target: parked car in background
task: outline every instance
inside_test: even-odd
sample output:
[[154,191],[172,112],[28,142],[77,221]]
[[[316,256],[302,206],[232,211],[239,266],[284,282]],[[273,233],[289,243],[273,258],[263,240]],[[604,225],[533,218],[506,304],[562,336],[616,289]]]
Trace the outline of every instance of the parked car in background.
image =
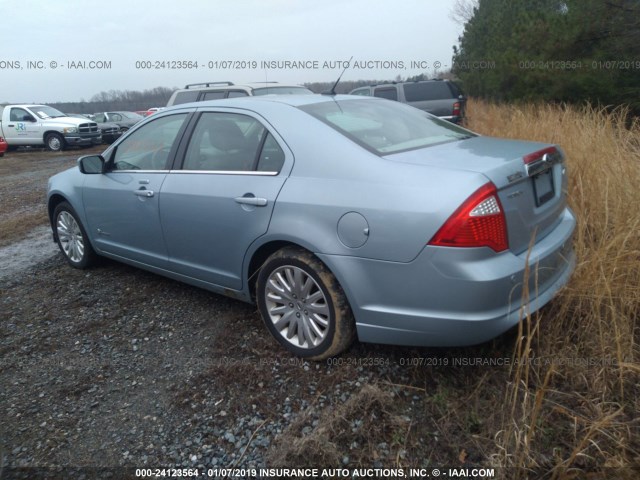
[[144,117],[134,112],[122,111],[115,111],[111,112],[93,113],[94,118],[97,123],[110,123],[117,124],[120,128],[122,132],[125,132],[144,118]]
[[52,151],[60,151],[69,146],[81,146],[85,147],[102,144],[100,131],[96,123],[85,119],[72,118],[52,107],[44,105],[21,104],[23,105],[8,105],[0,108],[0,135],[4,137],[10,149],[25,146],[45,147]]
[[150,108],[146,111],[144,116],[148,116],[153,114],[157,112],[165,109],[167,107],[153,107],[151,108]]
[[373,96],[406,103],[420,109],[456,124],[463,124],[465,116],[466,104],[466,98],[460,89],[454,82],[446,80],[429,80],[422,81],[382,84],[356,88],[349,93],[352,95]]
[[0,157],[4,156],[4,155],[8,148],[8,145],[2,136],[0,136]]
[[266,95],[297,94],[313,94],[313,92],[305,87],[299,85],[287,84],[281,84],[277,82],[261,82],[242,84],[236,84],[226,81],[220,82],[212,82],[192,84],[186,85],[184,89],[177,90],[173,93],[168,102],[167,107],[175,105],[193,102],[229,98]]
[[302,357],[320,359],[341,353],[356,336],[363,342],[440,346],[469,345],[486,341],[517,324],[525,313],[539,309],[567,282],[575,263],[571,240],[576,221],[566,202],[567,178],[563,153],[556,145],[484,137],[401,103],[342,95],[286,95],[215,101],[171,108],[151,116],[99,155],[84,156],[76,167],[49,179],[47,208],[56,242],[71,266],[85,269],[99,254],[248,302],[256,301],[267,328],[283,347]]
[[[108,122],[100,123],[98,125],[102,135],[102,139],[103,143],[110,144],[120,137],[123,133],[120,128],[117,124]],[[83,114],[69,113],[68,116],[78,118],[89,120],[88,116]]]

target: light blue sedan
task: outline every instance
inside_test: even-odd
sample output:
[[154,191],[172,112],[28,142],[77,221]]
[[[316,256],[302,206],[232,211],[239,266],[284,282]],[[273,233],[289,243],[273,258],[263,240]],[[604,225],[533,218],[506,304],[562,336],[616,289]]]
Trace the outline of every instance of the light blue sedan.
[[576,221],[566,204],[567,180],[563,152],[554,145],[483,137],[403,104],[382,99],[335,95],[309,95],[241,98],[181,105],[161,111],[137,125],[100,155],[79,158],[79,167],[56,175],[49,180],[48,209],[54,238],[71,266],[85,269],[101,255],[248,302],[256,302],[266,326],[283,347],[304,358],[320,359],[342,353],[356,337],[363,342],[432,346],[472,345],[491,339],[518,323],[524,312],[538,310],[567,282],[575,263],[571,240]]

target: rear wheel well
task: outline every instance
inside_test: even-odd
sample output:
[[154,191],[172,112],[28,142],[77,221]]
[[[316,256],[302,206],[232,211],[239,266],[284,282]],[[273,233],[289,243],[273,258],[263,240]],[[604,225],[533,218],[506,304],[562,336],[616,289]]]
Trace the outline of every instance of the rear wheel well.
[[300,248],[306,250],[299,245],[291,242],[283,241],[273,241],[263,245],[256,250],[250,260],[248,274],[248,287],[251,298],[255,301],[255,295],[257,279],[259,270],[265,262],[272,254],[281,249],[288,246]]

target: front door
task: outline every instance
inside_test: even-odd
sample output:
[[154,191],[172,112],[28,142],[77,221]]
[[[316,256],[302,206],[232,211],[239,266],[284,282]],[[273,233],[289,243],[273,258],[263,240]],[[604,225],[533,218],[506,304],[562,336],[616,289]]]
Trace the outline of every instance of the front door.
[[138,129],[113,148],[107,159],[107,173],[100,175],[86,175],[83,191],[83,197],[87,221],[95,247],[100,251],[163,269],[167,263],[167,252],[160,222],[159,207],[162,184],[165,180],[170,162],[187,117],[185,112],[160,117]]
[[17,107],[10,107],[9,118],[9,122],[3,126],[4,133],[7,139],[13,145],[30,145],[37,144],[42,142],[42,134],[43,130],[38,121],[32,114],[25,109]]

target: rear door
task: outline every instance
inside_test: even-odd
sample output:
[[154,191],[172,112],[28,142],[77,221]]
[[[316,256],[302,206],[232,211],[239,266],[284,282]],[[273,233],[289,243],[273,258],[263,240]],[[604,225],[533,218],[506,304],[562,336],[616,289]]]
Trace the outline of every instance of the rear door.
[[275,201],[293,163],[292,155],[275,131],[260,117],[251,112],[235,113],[223,110],[203,109],[188,142],[183,149],[181,165],[168,175],[162,187],[160,209],[161,220],[167,244],[171,270],[209,283],[237,290],[242,289],[242,266],[245,254],[251,243],[267,231]]

